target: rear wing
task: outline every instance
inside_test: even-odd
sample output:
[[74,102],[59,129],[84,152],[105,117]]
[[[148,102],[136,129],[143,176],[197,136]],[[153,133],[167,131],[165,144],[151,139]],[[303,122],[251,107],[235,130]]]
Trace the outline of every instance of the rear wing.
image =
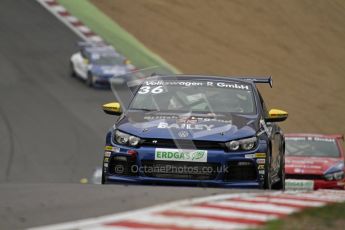
[[267,77],[263,77],[261,78],[253,77],[245,77],[241,78],[243,77],[238,78],[238,79],[246,81],[249,81],[255,83],[262,83],[269,84],[272,89],[273,85],[273,80],[271,76]]

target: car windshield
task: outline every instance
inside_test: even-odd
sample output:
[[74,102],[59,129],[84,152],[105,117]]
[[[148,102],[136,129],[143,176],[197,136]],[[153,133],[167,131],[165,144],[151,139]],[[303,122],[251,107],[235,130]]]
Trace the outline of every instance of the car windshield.
[[339,157],[340,155],[338,147],[336,143],[336,140],[332,138],[310,137],[287,137],[285,138],[286,144],[286,150],[285,152],[287,156],[303,156],[324,157]]
[[109,66],[116,65],[120,65],[125,62],[121,59],[121,58],[113,56],[100,56],[96,58],[95,58],[92,60],[93,64],[98,65],[104,65]]
[[146,80],[141,86],[137,92],[129,109],[166,111],[173,112],[187,112],[210,113],[230,113],[253,114],[255,111],[255,107],[251,85],[242,83],[227,81],[195,80]]

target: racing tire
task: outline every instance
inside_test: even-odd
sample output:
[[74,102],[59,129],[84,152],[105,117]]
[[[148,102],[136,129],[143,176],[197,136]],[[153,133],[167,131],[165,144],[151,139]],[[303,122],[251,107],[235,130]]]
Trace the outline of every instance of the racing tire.
[[102,173],[101,180],[101,184],[106,184],[106,182],[104,172],[104,167],[102,167]]
[[71,61],[70,63],[70,77],[75,78],[77,76],[75,70],[74,69],[74,65]]
[[271,167],[271,155],[269,150],[266,155],[265,173],[264,184],[264,189],[269,190],[273,189],[272,188],[272,184]]
[[280,166],[279,177],[280,180],[273,185],[272,188],[275,190],[280,190],[284,191],[285,189],[285,159],[284,154],[281,160]]
[[90,73],[88,73],[86,81],[86,85],[90,87],[91,89],[93,86],[92,74]]

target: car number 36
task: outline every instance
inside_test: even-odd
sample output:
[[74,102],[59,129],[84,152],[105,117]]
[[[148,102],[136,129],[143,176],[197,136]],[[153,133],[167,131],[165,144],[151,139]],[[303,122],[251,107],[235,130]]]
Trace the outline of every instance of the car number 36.
[[158,94],[162,93],[164,91],[163,86],[158,86],[151,89],[151,87],[149,86],[143,86],[143,88],[142,86],[138,92],[140,94],[148,94],[146,93]]

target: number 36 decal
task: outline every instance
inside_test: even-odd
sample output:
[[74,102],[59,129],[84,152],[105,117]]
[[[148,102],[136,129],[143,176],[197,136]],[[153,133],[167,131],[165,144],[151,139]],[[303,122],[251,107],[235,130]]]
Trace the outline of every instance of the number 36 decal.
[[164,91],[163,86],[158,86],[151,89],[151,87],[149,86],[142,86],[138,92],[140,94],[148,94],[146,93],[158,94],[162,93]]

